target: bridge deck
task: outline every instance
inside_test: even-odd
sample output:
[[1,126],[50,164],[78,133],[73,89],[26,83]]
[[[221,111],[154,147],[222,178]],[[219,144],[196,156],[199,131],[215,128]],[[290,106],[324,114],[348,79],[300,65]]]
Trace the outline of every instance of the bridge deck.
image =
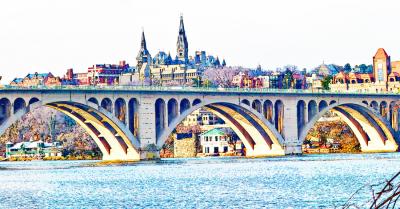
[[400,96],[400,93],[388,92],[379,92],[375,93],[369,92],[362,92],[352,91],[340,92],[325,90],[314,90],[292,89],[282,89],[260,88],[220,88],[188,87],[180,87],[144,86],[59,86],[49,87],[45,86],[29,87],[19,87],[6,85],[0,88],[0,93],[3,92],[51,92],[63,91],[78,92],[91,92],[95,91],[106,92],[145,92],[151,92],[155,93],[159,92],[178,93],[200,93],[235,94],[274,94],[297,95],[315,95],[338,96],[354,96],[358,97],[363,96],[385,96],[394,97]]

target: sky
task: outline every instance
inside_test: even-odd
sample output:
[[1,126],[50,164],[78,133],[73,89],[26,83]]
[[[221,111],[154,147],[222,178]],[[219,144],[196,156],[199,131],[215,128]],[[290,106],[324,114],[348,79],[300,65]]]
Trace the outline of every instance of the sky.
[[400,1],[396,0],[278,0],[241,0],[237,1],[195,0],[149,0],[143,1],[119,0],[0,0],[0,73],[3,77],[2,83],[7,83],[16,77],[23,77],[30,72],[51,72],[56,75],[62,76],[68,68],[73,68],[75,72],[85,72],[90,65],[105,63],[117,63],[121,60],[125,60],[132,65],[136,64],[135,59],[140,46],[141,30],[145,31],[148,49],[153,56],[160,50],[176,55],[176,45],[180,13],[184,16],[185,27],[189,43],[189,53],[193,55],[196,50],[204,50],[208,53],[226,59],[228,65],[234,66],[255,67],[259,64],[266,69],[273,69],[289,64],[309,68],[315,67],[323,62],[343,65],[348,62],[352,64],[371,63],[376,50],[381,47],[385,48],[393,60],[400,60]]

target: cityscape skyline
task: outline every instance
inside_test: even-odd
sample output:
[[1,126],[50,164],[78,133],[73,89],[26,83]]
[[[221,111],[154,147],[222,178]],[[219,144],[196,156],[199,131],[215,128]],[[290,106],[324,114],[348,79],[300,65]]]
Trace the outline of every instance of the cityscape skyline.
[[[193,55],[196,50],[205,50],[211,54],[215,54],[227,60],[228,64],[234,66],[255,67],[260,64],[267,69],[274,69],[290,63],[301,67],[312,68],[323,62],[328,63],[344,64],[348,62],[352,64],[371,63],[370,55],[378,48],[383,47],[395,58],[400,57],[400,44],[395,41],[400,34],[399,30],[392,26],[390,20],[399,19],[400,14],[395,12],[397,2],[390,1],[377,5],[370,1],[363,1],[363,5],[355,1],[351,2],[339,1],[324,3],[308,0],[316,5],[308,9],[300,3],[287,1],[277,3],[254,1],[250,4],[238,3],[231,3],[229,9],[220,2],[213,2],[214,7],[207,7],[209,2],[193,7],[175,7],[170,5],[181,5],[184,1],[165,2],[149,5],[140,2],[124,1],[110,3],[105,1],[87,2],[69,1],[55,3],[45,0],[32,2],[25,1],[23,5],[11,1],[1,2],[0,24],[8,33],[0,33],[0,67],[3,78],[2,83],[7,83],[16,77],[20,77],[33,72],[52,72],[58,75],[64,74],[67,68],[73,68],[77,71],[83,71],[93,64],[102,63],[116,63],[120,60],[125,60],[132,65],[136,64],[135,58],[140,45],[141,30],[144,28],[150,53],[155,54],[161,49],[174,55],[179,16],[182,12],[185,20],[188,39],[190,43],[189,54]],[[91,16],[86,14],[93,12],[100,15]],[[292,3],[293,9],[286,6],[288,2]],[[327,17],[336,10],[336,16]],[[382,11],[379,15],[374,15],[374,11]],[[382,33],[383,29],[390,32]],[[253,15],[246,15],[249,11]],[[222,21],[226,24],[217,24]]]

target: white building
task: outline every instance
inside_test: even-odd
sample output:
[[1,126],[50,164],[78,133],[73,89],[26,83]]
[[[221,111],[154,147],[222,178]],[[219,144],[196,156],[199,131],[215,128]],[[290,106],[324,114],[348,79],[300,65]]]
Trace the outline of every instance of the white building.
[[213,154],[224,153],[228,152],[233,151],[233,147],[229,146],[233,139],[233,132],[231,129],[223,128],[215,128],[201,134],[200,135],[200,144],[202,148],[202,152],[206,154]]
[[197,109],[199,110],[196,110],[191,114],[186,117],[182,122],[183,125],[186,126],[205,125],[213,125],[218,123],[219,119],[217,116],[210,112],[202,109]]

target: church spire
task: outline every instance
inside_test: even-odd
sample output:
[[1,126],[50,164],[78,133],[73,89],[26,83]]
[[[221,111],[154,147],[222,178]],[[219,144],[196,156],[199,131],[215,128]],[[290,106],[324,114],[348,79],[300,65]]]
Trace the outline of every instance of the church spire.
[[151,56],[148,50],[147,49],[146,41],[145,37],[144,30],[142,30],[141,43],[141,47],[138,54],[136,58],[137,62],[137,69],[140,69],[144,63],[149,63],[151,59]]
[[183,16],[181,14],[180,18],[180,22],[178,38],[177,43],[177,54],[178,60],[179,60],[186,64],[188,63],[188,43],[184,26],[183,20]]
[[142,30],[141,45],[141,49],[147,50],[146,42],[145,37],[144,30]]

